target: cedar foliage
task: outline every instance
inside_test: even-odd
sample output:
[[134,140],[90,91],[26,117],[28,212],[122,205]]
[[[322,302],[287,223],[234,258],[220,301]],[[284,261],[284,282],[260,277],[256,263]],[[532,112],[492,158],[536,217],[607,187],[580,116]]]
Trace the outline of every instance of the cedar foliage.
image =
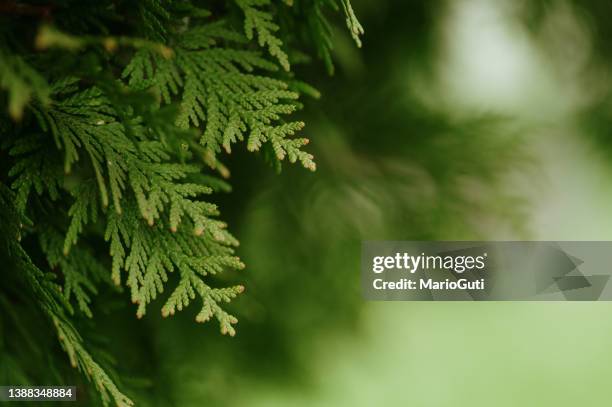
[[[161,315],[169,316],[195,302],[201,307],[195,321],[218,320],[222,334],[234,335],[236,319],[224,306],[245,289],[240,285],[220,286],[217,276],[229,269],[241,270],[244,266],[234,252],[238,242],[228,230],[209,194],[227,190],[229,171],[222,158],[241,142],[279,169],[281,161],[298,162],[310,171],[315,169],[314,157],[304,149],[309,140],[297,135],[305,125],[291,115],[300,108],[300,94],[319,96],[317,91],[294,76],[292,67],[314,53],[332,70],[330,15],[341,12],[356,43],[363,32],[348,0],[239,0],[213,1],[149,0],[129,1],[113,0],[91,1],[61,0],[57,1],[7,2],[0,5],[0,127],[1,135],[0,188],[0,258],[7,264],[8,283],[0,292],[1,307],[6,314],[17,303],[46,317],[49,332],[53,331],[72,364],[92,383],[104,405],[133,405],[107,367],[96,359],[86,338],[78,330],[80,318],[95,318],[92,305],[101,289],[128,290],[139,319],[158,296],[162,297]],[[27,368],[14,358],[10,373],[27,385]],[[14,324],[23,328],[25,338],[34,327],[15,318]]]

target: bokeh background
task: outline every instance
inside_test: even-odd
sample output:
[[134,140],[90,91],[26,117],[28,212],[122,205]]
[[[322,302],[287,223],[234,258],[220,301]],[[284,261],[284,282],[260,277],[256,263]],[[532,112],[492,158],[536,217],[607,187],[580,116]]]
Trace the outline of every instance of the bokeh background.
[[[316,173],[286,167],[280,175],[262,164],[261,159],[241,150],[231,157],[233,192],[217,199],[241,244],[239,251],[248,269],[229,278],[244,281],[248,291],[231,306],[240,320],[236,338],[220,337],[215,326],[195,325],[188,311],[167,321],[153,316],[134,323],[132,310],[103,310],[96,314],[113,329],[112,346],[121,362],[121,376],[136,378],[127,384],[140,405],[205,406],[545,406],[608,405],[611,395],[608,381],[612,374],[612,305],[605,303],[373,303],[361,299],[359,265],[361,239],[407,240],[446,239],[612,240],[612,114],[611,95],[612,5],[609,1],[515,0],[354,0],[354,5],[366,32],[363,48],[358,51],[340,27],[336,35],[336,74],[323,77],[319,61],[297,68],[322,94],[320,101],[305,100],[304,118],[318,166]],[[120,348],[121,340],[136,335],[143,344],[139,354]]]

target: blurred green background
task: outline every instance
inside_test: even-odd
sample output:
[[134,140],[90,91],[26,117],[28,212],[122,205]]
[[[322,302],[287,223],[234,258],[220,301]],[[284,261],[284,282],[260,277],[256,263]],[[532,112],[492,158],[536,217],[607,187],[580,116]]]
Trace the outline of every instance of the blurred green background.
[[[366,31],[363,49],[357,51],[343,31],[336,32],[336,74],[332,77],[321,76],[319,67],[305,65],[297,70],[322,92],[322,100],[305,102],[304,116],[319,170],[311,175],[297,168],[285,168],[280,176],[244,151],[231,156],[233,193],[217,197],[225,217],[241,242],[239,251],[248,269],[230,278],[244,281],[248,291],[232,306],[240,321],[236,338],[220,337],[213,326],[196,325],[188,312],[166,321],[152,317],[134,325],[131,309],[125,312],[125,330],[116,328],[113,344],[138,331],[143,345],[142,355],[117,351],[128,376],[153,378],[133,383],[142,405],[210,406],[543,406],[608,405],[610,401],[612,307],[605,303],[372,303],[361,299],[359,265],[361,239],[405,240],[452,239],[612,240],[611,130],[610,61],[612,4],[608,1],[513,0],[360,1],[353,2]],[[115,313],[107,323],[119,328]]]

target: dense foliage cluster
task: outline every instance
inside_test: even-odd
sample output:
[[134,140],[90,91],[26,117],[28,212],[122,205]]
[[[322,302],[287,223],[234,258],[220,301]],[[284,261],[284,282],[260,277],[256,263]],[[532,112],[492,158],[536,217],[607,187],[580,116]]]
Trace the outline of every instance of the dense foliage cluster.
[[[315,170],[314,157],[303,149],[309,140],[295,135],[305,126],[290,115],[300,108],[299,95],[319,96],[315,89],[293,76],[292,65],[309,61],[310,54],[319,56],[331,72],[332,29],[327,16],[341,11],[357,44],[363,31],[348,0],[238,0],[216,1],[149,0],[130,1],[114,0],[91,1],[63,0],[59,1],[5,2],[0,6],[0,157],[0,258],[6,265],[6,283],[0,293],[0,307],[7,316],[20,303],[30,312],[45,315],[44,321],[59,339],[72,365],[80,370],[95,386],[103,403],[124,406],[133,404],[89,349],[89,344],[79,333],[73,319],[93,316],[92,305],[101,287],[127,288],[141,318],[152,301],[163,295],[162,316],[171,315],[199,299],[198,323],[216,319],[223,333],[233,335],[236,319],[222,307],[245,289],[240,285],[226,285],[218,276],[225,270],[245,267],[234,251],[238,243],[220,219],[217,206],[204,196],[228,189],[229,169],[221,162],[239,141],[277,167],[284,160]],[[3,374],[27,384],[29,367],[6,355]],[[10,322],[26,330],[38,329],[41,334],[48,328],[20,322],[18,317]],[[18,356],[21,344],[2,344]]]

